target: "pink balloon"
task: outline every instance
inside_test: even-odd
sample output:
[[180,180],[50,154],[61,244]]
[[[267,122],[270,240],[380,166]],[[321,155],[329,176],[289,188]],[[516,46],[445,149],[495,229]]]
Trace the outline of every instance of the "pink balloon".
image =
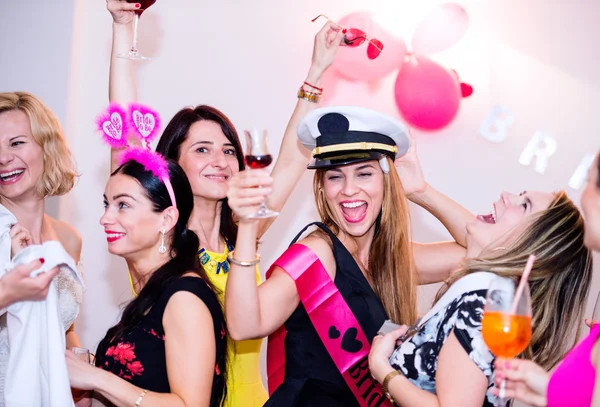
[[425,57],[411,56],[406,58],[401,68],[395,83],[395,98],[398,109],[406,121],[415,127],[425,130],[439,130],[451,122],[457,114],[461,95],[460,85],[455,75],[440,65]]
[[391,73],[399,67],[403,61],[406,50],[404,41],[391,35],[372,20],[371,14],[367,12],[355,12],[344,17],[337,23],[347,29],[356,28],[364,31],[369,38],[377,39],[383,43],[383,51],[378,57],[372,60],[368,58],[367,53],[368,42],[356,47],[341,46],[332,67],[340,75],[347,79],[363,81],[372,81],[380,79]]
[[446,3],[438,6],[419,24],[413,35],[412,42],[413,53],[421,55],[427,55],[443,51],[449,48],[455,44],[462,38],[466,31],[468,26],[468,17],[466,11],[459,5],[452,3]]

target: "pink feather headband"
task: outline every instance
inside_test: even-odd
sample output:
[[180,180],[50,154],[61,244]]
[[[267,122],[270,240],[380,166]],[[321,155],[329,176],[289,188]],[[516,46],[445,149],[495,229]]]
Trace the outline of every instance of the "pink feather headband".
[[[129,161],[135,161],[142,164],[144,168],[162,181],[166,187],[173,205],[176,206],[176,201],[169,174],[168,164],[164,157],[150,149],[150,142],[157,136],[160,126],[160,119],[158,113],[149,107],[135,103],[130,104],[127,113],[117,104],[111,103],[108,108],[99,115],[96,121],[97,129],[102,132],[104,141],[113,148],[122,148],[127,147],[120,159],[120,166]],[[141,140],[143,147],[130,147],[127,140],[128,134],[132,133]]]

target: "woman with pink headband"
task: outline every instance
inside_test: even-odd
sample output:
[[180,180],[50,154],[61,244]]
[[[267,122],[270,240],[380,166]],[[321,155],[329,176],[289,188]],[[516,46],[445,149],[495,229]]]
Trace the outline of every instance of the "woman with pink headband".
[[186,227],[193,208],[193,195],[188,179],[178,164],[144,148],[135,147],[125,151],[119,166],[112,174],[105,188],[104,199],[105,212],[100,220],[105,232],[109,252],[125,259],[132,279],[135,298],[127,305],[118,324],[109,329],[96,350],[96,368],[84,362],[71,352],[67,351],[67,362],[71,384],[74,388],[93,391],[93,397],[109,406],[186,406],[217,407],[222,405],[226,396],[227,336],[223,314],[215,289],[201,266],[197,254],[198,236]]
[[[234,248],[238,229],[237,220],[228,202],[227,193],[232,184],[242,185],[246,190],[256,185],[257,179],[252,171],[245,171],[244,153],[234,124],[222,111],[212,106],[200,105],[181,109],[168,122],[156,148],[159,153],[178,162],[186,173],[192,187],[195,205],[188,226],[197,233],[200,239],[198,254],[202,264],[213,284],[224,294],[230,266],[227,256]],[[296,94],[290,93],[290,100],[297,100],[287,127],[281,139],[281,147],[271,173],[273,177],[273,190],[268,199],[267,206],[276,211],[281,211],[303,173],[309,158],[308,152],[297,142],[296,129],[302,117],[317,107],[323,91],[321,78],[334,59],[343,34],[336,24],[329,22],[315,36],[312,60],[305,80]],[[125,103],[136,100],[136,79],[133,62],[116,56],[120,53],[127,53],[131,44],[131,24],[135,12],[141,4],[129,3],[122,0],[107,0],[107,6],[113,18],[113,45],[111,59],[109,91],[110,100]],[[228,367],[230,396],[227,401],[227,407],[260,407],[266,402],[267,396],[260,374],[260,353],[262,338],[230,343],[231,362]],[[260,220],[258,238],[262,237],[276,218]],[[232,91],[229,100],[231,104],[238,104],[238,94]],[[259,270],[255,266],[254,273],[255,286],[261,282]],[[206,55],[207,61],[211,61],[211,55]]]

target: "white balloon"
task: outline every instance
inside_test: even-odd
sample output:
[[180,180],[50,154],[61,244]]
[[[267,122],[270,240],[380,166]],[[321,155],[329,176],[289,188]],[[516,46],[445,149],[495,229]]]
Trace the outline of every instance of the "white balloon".
[[523,151],[519,159],[519,163],[526,166],[530,165],[535,156],[535,160],[534,171],[540,174],[544,174],[548,163],[548,159],[557,151],[557,141],[551,136],[538,130],[534,134],[532,138]]

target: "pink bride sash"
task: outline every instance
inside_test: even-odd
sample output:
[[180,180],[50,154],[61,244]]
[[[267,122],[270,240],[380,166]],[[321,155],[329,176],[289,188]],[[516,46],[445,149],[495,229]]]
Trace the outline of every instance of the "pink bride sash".
[[[368,356],[370,344],[353,313],[315,253],[304,245],[294,244],[273,264],[267,274],[267,279],[275,267],[280,267],[295,281],[300,299],[308,315],[320,338],[339,371],[361,407],[391,407],[380,386],[371,376],[368,366]],[[268,387],[271,395],[284,380],[285,362],[284,341],[286,333],[284,325],[269,337],[267,355]]]

